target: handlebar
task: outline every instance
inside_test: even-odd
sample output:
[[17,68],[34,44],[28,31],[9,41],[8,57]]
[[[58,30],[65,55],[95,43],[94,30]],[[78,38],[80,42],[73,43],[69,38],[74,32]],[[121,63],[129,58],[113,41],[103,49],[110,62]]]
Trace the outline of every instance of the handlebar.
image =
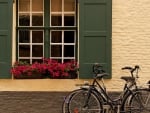
[[138,78],[138,70],[140,69],[139,65],[135,65],[134,67],[126,66],[121,69],[124,70],[129,70],[131,74],[132,77],[134,77],[133,73],[136,71],[136,78]]
[[[138,70],[140,69],[139,65],[135,65],[134,67],[126,66],[121,69],[124,70],[129,70],[131,74],[132,77],[140,78],[138,76]],[[105,69],[104,71],[103,66],[98,63],[95,63],[93,66],[93,72],[95,75],[105,73]],[[136,72],[135,77],[134,74],[135,70]]]

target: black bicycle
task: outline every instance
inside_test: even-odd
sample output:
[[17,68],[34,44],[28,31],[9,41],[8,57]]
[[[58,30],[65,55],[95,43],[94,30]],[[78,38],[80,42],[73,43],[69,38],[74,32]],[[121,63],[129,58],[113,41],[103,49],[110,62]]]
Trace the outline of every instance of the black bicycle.
[[[115,100],[111,99],[107,93],[105,85],[103,79],[103,77],[109,75],[101,68],[103,67],[98,64],[97,64],[93,66],[93,71],[95,74],[92,84],[85,84],[81,86],[81,88],[74,91],[69,94],[65,99],[63,105],[63,113],[149,113],[150,111],[150,91],[149,87],[143,88],[138,88],[136,82],[136,81],[138,78],[138,74],[139,66],[135,66],[134,68],[130,67],[125,67],[121,69],[125,70],[126,69],[130,71],[131,72],[131,76],[124,76],[120,78],[126,81],[126,82],[124,86],[124,89],[120,96],[116,99]],[[100,80],[100,82],[97,81]]]

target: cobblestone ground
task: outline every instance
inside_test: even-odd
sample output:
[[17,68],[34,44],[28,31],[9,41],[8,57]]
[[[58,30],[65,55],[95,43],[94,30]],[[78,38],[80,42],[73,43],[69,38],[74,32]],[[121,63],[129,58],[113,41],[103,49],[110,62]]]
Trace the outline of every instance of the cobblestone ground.
[[0,113],[61,113],[61,109],[62,103],[64,98],[67,93],[68,92],[0,92]]
[[[62,113],[62,105],[64,98],[69,92],[19,92],[7,91],[3,91],[1,92],[0,93],[0,113]],[[113,93],[110,95],[114,97],[119,94]]]

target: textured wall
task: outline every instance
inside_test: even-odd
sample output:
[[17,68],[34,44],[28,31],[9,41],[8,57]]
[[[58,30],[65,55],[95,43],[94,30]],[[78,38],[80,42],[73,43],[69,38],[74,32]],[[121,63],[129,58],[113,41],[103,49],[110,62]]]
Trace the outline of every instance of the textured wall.
[[110,86],[114,87],[119,85],[120,80],[117,79],[124,73],[119,69],[125,65],[129,65],[133,66],[137,64],[141,66],[141,70],[139,74],[142,80],[141,81],[140,79],[141,83],[147,81],[150,77],[150,0],[113,0],[112,11],[112,69],[113,83],[111,83],[115,85],[107,84]]
[[[123,81],[119,79],[122,75],[127,75],[129,74],[122,71],[121,72],[121,67],[128,65],[133,66],[137,64],[140,65],[141,69],[139,73],[140,77],[140,83],[146,83],[147,80],[150,80],[150,0],[112,0],[112,79],[108,80],[105,80],[109,91],[116,91],[121,90],[122,87],[124,82]],[[25,90],[30,90],[53,91],[68,91],[72,90],[76,88],[75,84],[82,83],[86,80],[46,80],[42,79],[44,80],[1,80],[0,85],[1,90],[15,90],[20,91]],[[15,34],[13,34],[14,39],[13,42],[13,59],[15,59]],[[15,5],[14,3],[14,31],[15,29]]]

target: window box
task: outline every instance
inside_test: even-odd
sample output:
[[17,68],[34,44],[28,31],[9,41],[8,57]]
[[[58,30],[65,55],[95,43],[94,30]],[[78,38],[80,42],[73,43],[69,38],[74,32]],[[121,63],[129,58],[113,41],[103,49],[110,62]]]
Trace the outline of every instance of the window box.
[[78,65],[77,64],[75,61],[72,61],[64,63],[60,63],[55,60],[47,59],[41,59],[44,61],[41,63],[36,62],[32,64],[29,64],[25,62],[16,62],[13,67],[12,66],[11,72],[14,77],[14,78],[25,79],[32,79],[45,78],[62,79],[73,79],[77,78]]

